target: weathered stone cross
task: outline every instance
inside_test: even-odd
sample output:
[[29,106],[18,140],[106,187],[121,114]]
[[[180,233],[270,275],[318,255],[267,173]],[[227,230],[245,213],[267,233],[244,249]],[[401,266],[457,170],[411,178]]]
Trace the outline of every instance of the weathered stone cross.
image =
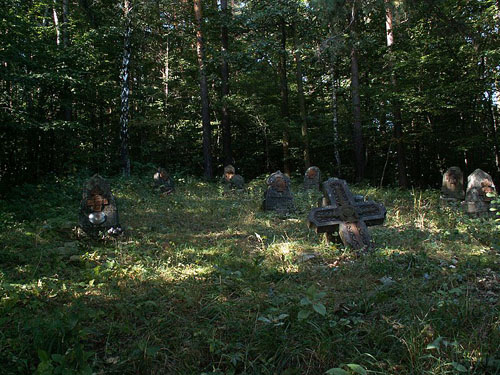
[[379,225],[384,223],[386,215],[386,210],[384,206],[371,200],[364,200],[364,198],[354,197],[345,181],[337,178],[331,178],[323,183],[324,196],[323,201],[323,207],[313,209],[308,216],[309,226],[316,228],[316,233],[331,233],[338,230],[344,245],[349,246],[357,250],[361,249],[370,248],[373,246],[372,240],[369,232],[367,226]]

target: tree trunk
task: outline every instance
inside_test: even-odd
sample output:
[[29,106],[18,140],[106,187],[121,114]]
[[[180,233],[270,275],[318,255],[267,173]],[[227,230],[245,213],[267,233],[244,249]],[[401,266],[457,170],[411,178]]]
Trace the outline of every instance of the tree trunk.
[[288,96],[288,89],[286,65],[286,26],[285,21],[282,17],[280,21],[281,43],[281,47],[279,65],[280,84],[281,102],[281,112],[283,124],[283,137],[282,141],[283,151],[283,160],[284,174],[291,175],[290,156],[289,145],[290,141],[289,130],[289,119]]
[[[398,176],[399,186],[405,188],[408,186],[408,182],[406,168],[406,152],[403,137],[403,130],[402,121],[401,106],[398,99],[395,98],[392,102],[394,119],[394,136],[396,147],[398,166]],[[385,0],[386,8],[385,6],[386,14],[386,31],[388,52],[390,57],[389,69],[391,70],[391,82],[394,92],[397,93],[397,86],[395,74],[393,69],[392,46],[394,44],[393,25],[393,17],[391,0]]]
[[353,4],[352,13],[352,24],[351,37],[352,41],[351,54],[351,90],[352,100],[353,122],[353,139],[355,155],[356,171],[356,181],[359,182],[364,178],[365,164],[365,154],[362,129],[361,114],[361,107],[359,89],[359,74],[357,52],[355,44],[356,40],[356,26],[357,18],[355,4]]
[[231,130],[228,107],[227,98],[229,94],[229,70],[227,58],[228,52],[228,23],[230,14],[228,11],[228,5],[227,0],[221,0],[222,21],[221,34],[221,41],[222,49],[221,53],[222,57],[221,70],[222,86],[221,90],[222,108],[221,124],[222,128],[222,138],[224,161],[224,165],[235,164],[232,155],[231,134]]
[[361,118],[361,107],[359,89],[359,74],[356,48],[353,45],[351,52],[351,85],[352,99],[353,121],[353,139],[355,155],[356,169],[356,181],[359,182],[364,178],[365,160],[364,147]]
[[68,31],[69,25],[68,26],[69,20],[69,9],[68,0],[63,0],[62,2],[63,16],[62,31],[63,45],[66,49],[69,45],[69,29]]
[[[64,49],[68,49],[70,43],[69,34],[69,11],[68,0],[63,0],[62,4],[63,12],[62,33],[63,45]],[[65,121],[71,121],[72,117],[72,106],[71,91],[68,84],[65,81],[63,89],[63,97],[64,117]]]
[[336,163],[336,169],[339,178],[341,174],[341,161],[339,149],[338,121],[338,114],[337,91],[336,85],[335,66],[335,62],[333,57],[332,60],[331,76],[332,88],[332,116],[333,138],[333,147],[334,155]]
[[169,37],[167,34],[166,41],[166,49],[165,53],[164,70],[164,92],[165,98],[164,107],[166,108],[168,107],[169,87],[170,71],[169,58],[170,60],[169,51]]
[[124,0],[124,15],[125,21],[124,46],[122,64],[120,77],[122,85],[121,96],[120,132],[121,146],[121,167],[123,176],[128,177],[130,176],[130,162],[128,145],[129,137],[128,129],[129,115],[129,96],[130,92],[129,85],[129,68],[131,53],[131,35],[132,31],[130,14],[131,6],[128,0]]
[[490,114],[491,118],[492,130],[493,146],[495,159],[495,163],[497,172],[500,172],[500,149],[498,139],[498,118],[494,104],[492,99],[493,97],[493,92],[488,93],[489,100]]
[[53,0],[54,5],[53,8],[53,16],[54,24],[56,32],[56,44],[59,45],[60,45],[60,29],[59,20],[56,7],[57,5],[57,0]]
[[293,30],[294,46],[294,57],[296,65],[296,71],[297,87],[299,103],[299,107],[301,120],[301,130],[304,147],[303,155],[305,168],[307,170],[311,166],[309,145],[308,128],[306,112],[305,103],[305,98],[303,86],[302,66],[298,42],[297,34],[294,26]]
[[193,0],[196,23],[196,46],[199,69],[200,90],[202,109],[202,120],[203,136],[202,134],[203,146],[204,172],[205,179],[210,179],[213,177],[211,147],[211,127],[210,120],[208,90],[205,67],[204,47],[204,43],[202,29],[202,5],[201,0]]

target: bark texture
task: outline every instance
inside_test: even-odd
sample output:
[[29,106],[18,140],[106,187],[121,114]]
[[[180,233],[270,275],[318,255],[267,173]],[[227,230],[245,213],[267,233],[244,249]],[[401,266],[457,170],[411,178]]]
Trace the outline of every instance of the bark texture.
[[124,15],[125,21],[124,46],[121,71],[120,76],[122,86],[121,93],[120,131],[121,149],[121,167],[123,176],[128,177],[130,176],[130,169],[129,146],[128,147],[129,139],[128,125],[129,119],[129,98],[130,94],[129,81],[129,69],[131,54],[131,35],[132,31],[130,14],[131,6],[129,0],[124,0]]
[[204,50],[204,42],[202,30],[202,4],[201,0],[194,0],[194,9],[196,24],[196,47],[199,70],[200,90],[202,109],[202,124],[203,134],[202,132],[204,175],[205,179],[211,179],[213,176],[213,170],[211,148],[211,134],[210,111],[206,74]]

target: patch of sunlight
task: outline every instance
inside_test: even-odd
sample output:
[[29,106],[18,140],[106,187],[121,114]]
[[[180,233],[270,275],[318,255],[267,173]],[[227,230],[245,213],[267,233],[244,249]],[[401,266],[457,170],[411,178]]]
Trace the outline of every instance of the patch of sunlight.
[[407,252],[403,251],[402,250],[402,249],[398,247],[386,247],[380,250],[376,253],[382,256],[390,257],[393,255],[403,255]]
[[288,241],[284,242],[278,242],[270,244],[268,247],[269,250],[276,255],[283,255],[285,256],[291,254],[295,254],[303,250],[302,246],[297,242],[293,241]]
[[[170,269],[166,274],[161,274],[161,276],[167,279],[171,279],[173,276],[177,280],[187,279],[188,278],[206,276],[210,275],[213,271],[213,266],[190,265],[186,265],[182,268],[179,268],[174,270]],[[172,271],[174,271],[175,275],[172,274]]]

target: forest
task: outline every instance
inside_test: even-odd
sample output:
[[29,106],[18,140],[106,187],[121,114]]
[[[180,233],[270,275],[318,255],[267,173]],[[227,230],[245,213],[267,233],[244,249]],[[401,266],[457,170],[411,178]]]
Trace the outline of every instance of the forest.
[[216,375],[500,374],[500,200],[497,193],[500,174],[500,0],[0,0],[0,373],[7,375],[179,374]]
[[36,182],[48,175],[64,176],[79,173],[113,175],[150,172],[151,167],[164,166],[168,171],[210,178],[222,174],[222,167],[232,162],[247,180],[278,170],[301,176],[308,166],[316,165],[329,174],[347,179],[385,185],[437,187],[446,168],[455,165],[465,170],[465,177],[478,167],[498,178],[500,169],[498,80],[499,76],[499,2],[488,0],[363,1],[347,0],[214,1],[136,1],[6,0],[1,20],[0,118],[0,175],[2,187],[25,182]]

